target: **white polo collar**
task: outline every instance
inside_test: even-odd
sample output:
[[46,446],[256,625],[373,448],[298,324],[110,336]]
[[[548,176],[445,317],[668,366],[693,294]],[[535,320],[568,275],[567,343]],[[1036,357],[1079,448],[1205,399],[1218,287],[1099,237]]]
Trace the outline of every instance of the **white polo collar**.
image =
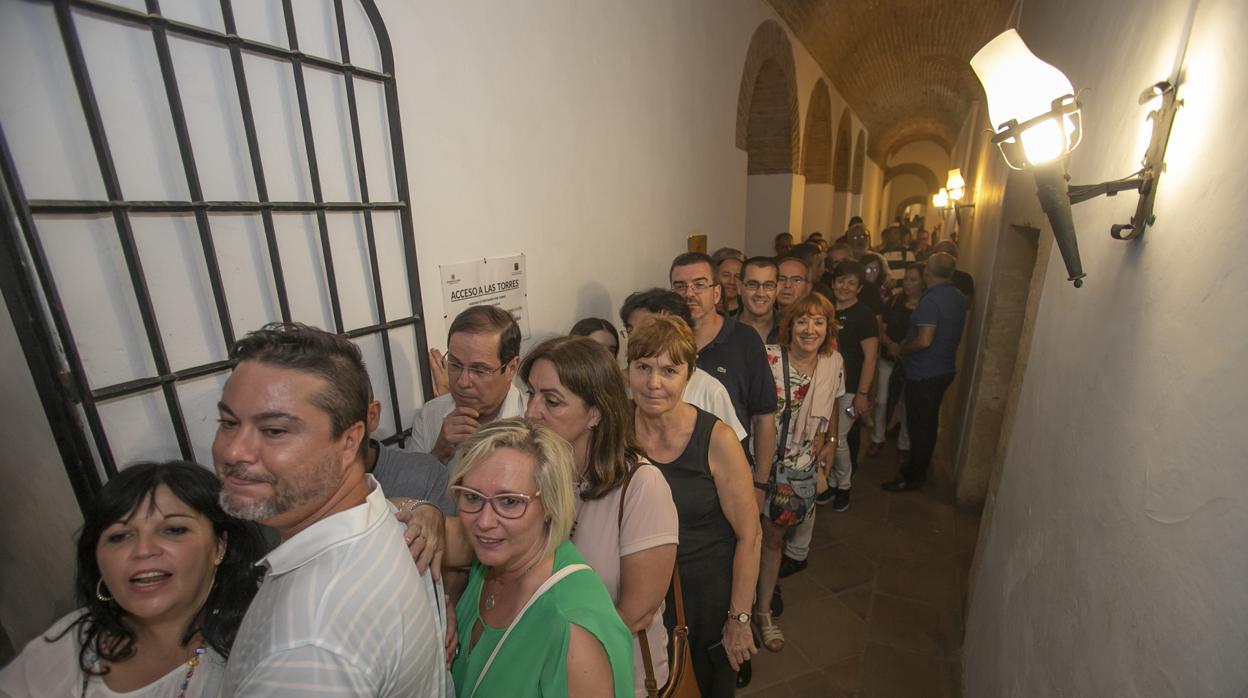
[[282,543],[256,563],[267,567],[271,576],[281,575],[303,566],[334,547],[354,541],[366,535],[393,518],[381,487],[371,475],[366,475],[369,491],[365,503],[337,513],[316,522]]

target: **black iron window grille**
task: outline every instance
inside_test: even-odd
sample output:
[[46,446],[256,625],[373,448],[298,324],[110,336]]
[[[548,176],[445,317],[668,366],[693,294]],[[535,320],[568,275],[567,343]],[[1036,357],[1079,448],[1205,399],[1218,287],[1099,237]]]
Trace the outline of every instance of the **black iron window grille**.
[[[309,321],[291,306],[308,305],[308,279],[296,279],[283,259],[282,226],[309,225],[306,253],[316,267],[316,294],[326,300],[321,326],[379,349],[384,368],[384,388],[375,364],[370,365],[378,398],[389,404],[388,442],[405,436],[417,381],[428,399],[430,376],[391,43],[373,0],[331,0],[338,59],[301,51],[295,1],[280,0],[280,16],[286,47],[239,35],[233,0],[219,0],[219,30],[163,15],[159,0],[146,0],[142,9],[92,0],[23,0],[51,12],[92,149],[91,161],[102,181],[104,198],[27,199],[10,140],[28,135],[0,130],[0,284],[77,498],[84,504],[120,466],[101,408],[138,395],[159,399],[168,415],[167,423],[147,427],[171,432],[179,454],[190,461],[197,455],[189,419],[212,422],[216,413],[188,415],[178,389],[208,376],[222,381],[232,367],[226,356],[237,335],[254,327],[237,327],[232,309],[238,303],[221,265],[221,230],[237,223],[233,218],[259,219],[257,260],[266,260],[251,283],[275,299],[268,319]],[[122,145],[109,141],[110,128],[93,78],[111,67],[89,61],[79,31],[84,18],[126,28],[132,41],[151,41],[156,59],[185,192],[185,200],[139,200],[127,197],[116,158]],[[128,283],[126,302],[136,309],[141,326],[142,375],[117,381],[103,380],[85,364],[79,328],[62,298],[73,282],[48,254],[47,237],[69,226],[111,227],[106,245],[116,252],[118,278]],[[171,40],[227,51],[236,101],[231,118],[239,120],[246,144],[235,143],[249,169],[252,200],[208,200],[202,166],[218,154],[197,150],[188,112],[183,90]],[[217,358],[189,364],[169,340],[169,313],[153,290],[155,276],[171,273],[159,258],[143,253],[139,229],[156,227],[179,218],[197,247],[198,268],[172,270],[195,276],[199,294],[210,297],[215,335],[202,352]],[[303,151],[308,197],[276,201],[269,192],[293,188],[266,173],[265,150],[247,74],[258,58],[291,72],[298,119],[291,152]],[[327,200],[318,152],[336,145],[319,141],[309,97],[309,73],[344,90],[350,137],[345,145],[349,200]],[[375,69],[352,64],[346,3],[357,3],[371,30],[380,67]],[[382,113],[362,130],[357,88],[382,91]],[[348,288],[345,296],[362,296],[370,307],[363,310],[344,303],[344,274],[354,262],[365,288]],[[388,162],[369,161],[365,139],[388,139]],[[402,280],[383,281],[384,270],[394,268],[401,255]],[[398,236],[388,248],[379,242],[381,227]],[[387,182],[370,190],[370,173],[384,172]],[[345,245],[357,254],[345,262],[334,256]],[[90,253],[91,244],[71,242],[69,247]],[[396,380],[396,366],[404,367],[406,384]]]

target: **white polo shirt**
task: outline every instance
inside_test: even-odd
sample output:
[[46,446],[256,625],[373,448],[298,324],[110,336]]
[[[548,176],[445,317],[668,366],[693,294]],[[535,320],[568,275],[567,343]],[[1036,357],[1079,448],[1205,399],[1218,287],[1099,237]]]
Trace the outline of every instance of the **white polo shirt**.
[[[452,395],[448,393],[431,400],[418,409],[413,419],[410,435],[404,446],[404,450],[425,453],[430,453],[436,442],[444,420],[456,407]],[[520,390],[512,383],[501,405],[496,420],[523,416],[526,408],[526,402]]]
[[365,503],[318,521],[278,546],[259,562],[268,569],[261,587],[244,617],[229,657],[222,696],[414,696],[443,698],[454,694],[443,659],[445,616],[441,596],[428,573],[419,574],[402,537],[402,526],[394,518],[380,486],[368,475],[370,492]]
[[701,368],[696,368],[687,384],[683,396],[684,401],[716,416],[733,430],[739,440],[745,440],[747,433],[737,416],[729,394],[723,384]]

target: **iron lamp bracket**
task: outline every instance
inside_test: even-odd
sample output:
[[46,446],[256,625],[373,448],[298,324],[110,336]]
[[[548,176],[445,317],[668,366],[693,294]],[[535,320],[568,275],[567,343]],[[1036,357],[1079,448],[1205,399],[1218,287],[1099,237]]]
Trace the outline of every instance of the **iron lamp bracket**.
[[1131,240],[1139,238],[1149,226],[1155,222],[1154,205],[1158,180],[1164,168],[1164,156],[1174,118],[1183,101],[1177,99],[1175,85],[1166,80],[1151,86],[1139,95],[1139,104],[1144,105],[1159,97],[1161,101],[1157,108],[1149,113],[1148,120],[1152,122],[1150,141],[1142,161],[1142,168],[1127,178],[1090,185],[1069,185],[1068,192],[1071,204],[1076,204],[1101,196],[1113,196],[1122,191],[1135,190],[1141,195],[1135,212],[1128,223],[1111,225],[1110,234],[1116,240]]

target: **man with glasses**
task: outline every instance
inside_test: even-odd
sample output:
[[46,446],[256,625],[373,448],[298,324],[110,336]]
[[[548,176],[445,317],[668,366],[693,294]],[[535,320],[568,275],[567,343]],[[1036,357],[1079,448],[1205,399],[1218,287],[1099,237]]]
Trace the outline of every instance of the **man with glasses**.
[[449,329],[446,361],[450,392],[434,399],[422,406],[415,415],[407,450],[430,453],[444,464],[450,464],[458,445],[481,426],[499,419],[523,416],[526,402],[512,381],[520,361],[520,329],[511,314],[497,306],[481,305],[467,308],[455,318]]
[[709,373],[726,388],[738,418],[752,440],[753,449],[745,448],[755,468],[755,480],[765,486],[769,476],[775,448],[776,432],[773,415],[777,407],[776,391],[763,343],[752,329],[715,310],[721,290],[715,282],[712,259],[703,253],[690,252],[677,256],[669,270],[672,290],[683,297],[689,309],[695,343],[698,348],[697,367]]
[[791,256],[787,256],[777,261],[777,293],[776,297],[777,315],[781,315],[791,305],[808,294],[811,289],[808,266],[802,259]]
[[759,256],[748,259],[743,268],[743,279],[740,285],[742,290],[742,311],[739,319],[741,323],[753,328],[765,343],[774,344],[778,342],[779,325],[776,304],[778,284],[778,272],[776,263],[772,258]]

